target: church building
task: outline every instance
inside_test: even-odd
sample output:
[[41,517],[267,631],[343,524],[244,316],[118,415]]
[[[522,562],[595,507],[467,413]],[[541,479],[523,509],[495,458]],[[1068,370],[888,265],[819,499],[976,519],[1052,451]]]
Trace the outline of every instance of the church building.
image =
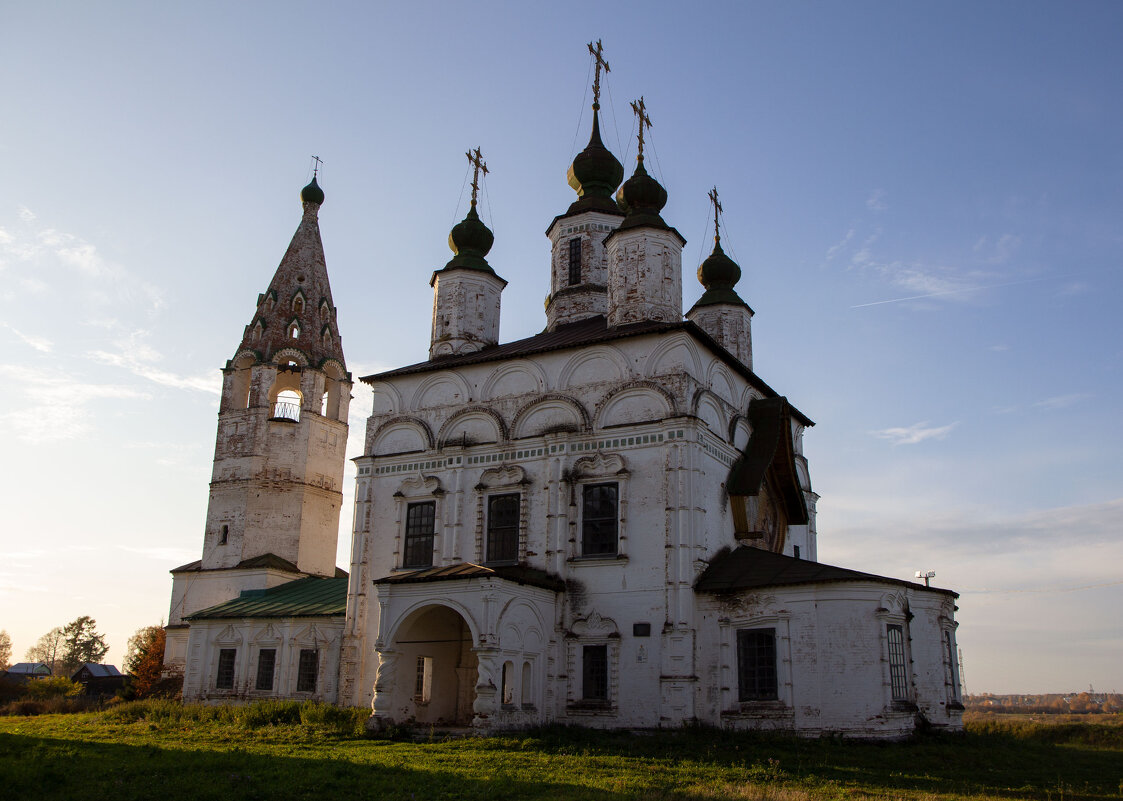
[[317,223],[324,196],[315,179],[302,193],[303,221],[226,367],[202,560],[174,569],[166,668],[183,673],[185,700],[306,698],[372,708],[371,727],[406,722],[497,730],[552,723],[614,728],[709,726],[893,738],[924,726],[962,728],[954,619],[956,592],[818,562],[814,494],[801,441],[812,420],[752,370],[751,309],[737,289],[742,270],[722,251],[716,189],[714,250],[697,269],[702,294],[683,315],[682,236],[662,215],[668,193],[644,168],[645,106],[638,100],[639,149],[631,177],[602,143],[599,128],[600,52],[597,48],[591,137],[568,171],[577,199],[548,224],[550,284],[544,331],[520,341],[499,343],[501,295],[507,283],[486,259],[494,238],[475,210],[481,151],[468,154],[475,168],[471,208],[449,235],[454,258],[432,274],[433,314],[428,360],[363,378],[374,394],[357,473],[350,573],[334,567],[350,389]]

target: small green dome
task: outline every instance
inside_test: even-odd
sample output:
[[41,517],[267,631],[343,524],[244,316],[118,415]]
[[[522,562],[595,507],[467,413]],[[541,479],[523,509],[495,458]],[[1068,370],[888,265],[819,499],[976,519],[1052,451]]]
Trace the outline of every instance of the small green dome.
[[734,289],[735,284],[740,280],[742,274],[739,265],[724,253],[719,241],[715,239],[714,249],[711,255],[701,263],[697,273],[698,280],[706,290],[695,306],[702,306],[722,303],[747,306]]
[[494,234],[480,219],[473,204],[463,221],[454,226],[450,233],[448,243],[455,256],[446,265],[446,269],[460,267],[483,270],[493,272],[485,257],[494,243]]
[[325,194],[318,184],[315,175],[311,182],[301,190],[301,198],[302,202],[307,202],[314,203],[318,205],[323,205],[325,198]]
[[604,145],[600,136],[598,112],[594,106],[593,123],[590,141],[584,150],[575,157],[568,171],[568,184],[579,194],[579,200],[572,204],[568,213],[588,210],[619,211],[612,199],[612,195],[623,179],[624,169],[622,165]]
[[699,282],[707,289],[731,289],[741,278],[741,269],[731,258],[724,253],[719,242],[715,242],[714,252],[700,265],[697,275]]
[[641,159],[632,176],[625,182],[616,195],[617,204],[627,215],[620,228],[627,228],[642,225],[654,225],[660,227],[667,227],[660,215],[660,211],[666,205],[668,197],[666,190],[652,177],[647,172]]

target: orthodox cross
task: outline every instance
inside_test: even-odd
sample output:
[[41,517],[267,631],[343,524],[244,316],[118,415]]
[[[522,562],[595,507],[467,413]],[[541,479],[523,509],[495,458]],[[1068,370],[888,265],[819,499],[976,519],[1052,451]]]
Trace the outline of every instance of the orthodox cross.
[[715,239],[715,244],[720,244],[719,215],[723,210],[718,198],[718,193],[715,185],[712,190],[707,194],[713,205],[714,209]]
[[602,58],[603,50],[601,40],[598,39],[594,48],[593,42],[588,43],[588,50],[594,56],[595,62],[595,76],[593,86],[594,98],[593,109],[599,109],[600,85],[601,67],[605,73],[611,72],[608,62]]
[[488,174],[488,169],[483,159],[480,148],[478,146],[474,151],[470,150],[466,153],[468,160],[473,167],[472,197],[471,204],[474,208],[477,204],[477,200],[479,185],[478,183],[481,170],[484,175]]
[[319,157],[314,155],[312,157],[315,163],[314,170],[314,179],[317,177],[319,168],[323,162]]
[[644,158],[643,154],[644,134],[644,127],[650,129],[652,125],[649,115],[647,115],[643,97],[638,100],[631,103],[631,107],[638,120],[638,151],[637,160],[642,162]]

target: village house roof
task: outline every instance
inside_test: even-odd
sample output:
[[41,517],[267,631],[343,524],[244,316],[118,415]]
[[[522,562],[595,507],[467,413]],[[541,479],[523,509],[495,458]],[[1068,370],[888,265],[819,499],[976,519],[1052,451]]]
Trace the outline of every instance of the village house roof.
[[38,676],[43,675],[47,676],[51,675],[50,667],[45,663],[40,662],[34,663],[23,662],[14,664],[7,668],[6,674],[16,676]]
[[85,670],[90,678],[115,678],[124,676],[116,666],[107,664],[87,663],[83,663],[71,676],[72,680],[76,678]]
[[199,611],[184,618],[190,621],[229,618],[267,618],[343,616],[345,612],[348,579],[310,576],[274,587],[260,590],[243,590],[239,597]]
[[[474,352],[441,357],[380,373],[365,376],[360,379],[368,384],[391,378],[501,360],[525,357],[550,351],[579,347],[637,336],[675,331],[686,331],[704,344],[766,397],[779,397],[778,393],[692,321],[669,322],[645,321],[614,327],[608,326],[605,316],[595,316],[576,322],[559,326],[553,331],[548,331],[520,340],[484,348]],[[790,413],[804,426],[813,426],[814,422],[793,406]]]
[[715,557],[695,583],[696,592],[717,594],[752,589],[790,585],[849,582],[874,582],[891,584],[958,597],[958,593],[950,590],[926,586],[918,583],[872,574],[784,555],[748,546],[742,546]]

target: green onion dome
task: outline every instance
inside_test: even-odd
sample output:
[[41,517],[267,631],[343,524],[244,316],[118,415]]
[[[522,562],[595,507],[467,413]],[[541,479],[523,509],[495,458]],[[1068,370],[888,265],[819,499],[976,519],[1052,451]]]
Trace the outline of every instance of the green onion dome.
[[301,190],[301,198],[302,202],[307,202],[322,205],[325,199],[325,194],[318,184],[315,175],[311,182]]
[[445,270],[459,267],[493,272],[485,257],[493,245],[494,239],[493,233],[479,218],[475,205],[472,205],[463,221],[454,226],[449,236],[449,247],[456,256],[446,264]]
[[611,197],[621,182],[624,174],[623,166],[604,145],[601,139],[599,127],[599,113],[594,106],[592,134],[588,145],[574,159],[568,171],[568,182],[580,197],[570,207],[567,214],[588,210],[598,210],[618,214],[619,209]]
[[627,215],[620,228],[629,228],[644,225],[652,225],[663,228],[668,227],[661,217],[660,212],[667,202],[668,196],[666,190],[652,177],[646,171],[643,161],[639,159],[634,173],[622,186],[616,196],[617,204]]
[[741,269],[722,249],[719,241],[715,239],[715,245],[712,254],[701,263],[697,274],[699,282],[705,287],[705,292],[696,305],[710,305],[720,303],[729,303],[739,305],[746,305],[733,288],[741,276]]

